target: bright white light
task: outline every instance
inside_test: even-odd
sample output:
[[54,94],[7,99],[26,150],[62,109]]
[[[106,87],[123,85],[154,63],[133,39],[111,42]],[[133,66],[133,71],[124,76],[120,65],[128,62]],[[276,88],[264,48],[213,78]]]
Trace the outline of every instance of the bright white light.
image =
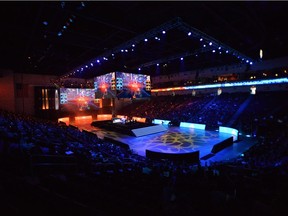
[[191,36],[191,32],[190,33],[189,31],[188,36]]
[[255,86],[251,86],[250,89],[250,94],[255,95],[256,93],[256,87]]
[[166,31],[162,31],[162,34],[166,34]]
[[259,52],[260,58],[261,60],[263,57],[263,50],[261,48]]
[[143,40],[146,42],[149,40],[146,38]]
[[200,38],[200,41],[203,41],[203,38]]
[[211,47],[212,43],[212,42],[210,42],[209,44]]
[[183,57],[181,57],[180,59],[182,62],[183,58]]

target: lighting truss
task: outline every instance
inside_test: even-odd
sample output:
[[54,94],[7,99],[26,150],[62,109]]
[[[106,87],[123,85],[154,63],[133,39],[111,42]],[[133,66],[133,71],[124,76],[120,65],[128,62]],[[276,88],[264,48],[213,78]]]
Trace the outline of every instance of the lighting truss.
[[184,32],[188,34],[190,31],[191,35],[188,37],[193,37],[199,40],[202,38],[203,42],[208,43],[212,42],[212,45],[205,48],[201,48],[197,50],[177,54],[160,59],[147,62],[137,66],[136,68],[142,68],[172,60],[183,57],[194,55],[205,52],[210,51],[214,49],[218,49],[220,46],[222,51],[228,53],[231,55],[233,55],[237,58],[251,64],[255,61],[253,59],[245,55],[225,44],[206,34],[182,21],[182,18],[177,17],[167,22],[144,33],[135,37],[130,40],[123,43],[107,51],[88,61],[82,65],[69,72],[62,77],[65,78],[75,74],[78,72],[82,71],[86,68],[88,68],[87,65],[92,65],[98,62],[99,59],[106,59],[110,56],[118,53],[135,46],[146,39],[152,38],[158,35],[163,31],[168,31],[172,29],[177,29]]

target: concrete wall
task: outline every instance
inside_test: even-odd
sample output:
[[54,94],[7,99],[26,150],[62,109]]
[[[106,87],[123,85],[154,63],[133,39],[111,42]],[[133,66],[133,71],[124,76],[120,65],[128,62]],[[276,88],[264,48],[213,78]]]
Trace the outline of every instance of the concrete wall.
[[15,73],[10,70],[0,70],[0,108],[6,110],[13,112],[19,113],[23,113],[33,115],[35,114],[35,102],[34,87],[37,86],[46,87],[51,86],[50,80],[56,78],[56,76],[46,75],[25,74]]
[[6,70],[0,70],[0,109],[9,110],[7,111],[15,112],[15,102],[14,98],[15,98],[14,79],[14,75],[12,71]]

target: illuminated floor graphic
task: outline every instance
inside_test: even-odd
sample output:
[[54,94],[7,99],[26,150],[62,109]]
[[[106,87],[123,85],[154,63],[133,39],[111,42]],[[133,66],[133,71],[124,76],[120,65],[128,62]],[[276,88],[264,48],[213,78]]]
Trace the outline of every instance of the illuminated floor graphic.
[[145,154],[146,149],[152,150],[157,152],[174,153],[184,153],[191,152],[199,150],[199,156],[201,163],[205,164],[207,162],[213,162],[221,160],[226,160],[234,158],[242,154],[246,150],[251,147],[254,143],[251,139],[247,139],[232,143],[233,145],[217,153],[211,157],[205,157],[210,154],[212,149],[214,145],[230,137],[232,135],[224,133],[220,133],[216,131],[210,131],[190,128],[170,127],[167,126],[167,131],[149,135],[138,137],[134,137],[110,131],[108,131],[95,127],[94,127],[89,124],[76,125],[79,129],[83,129],[97,134],[98,137],[102,139],[102,138],[107,137],[111,139],[116,140],[129,145],[130,149],[131,149],[136,153],[143,156],[147,156]]

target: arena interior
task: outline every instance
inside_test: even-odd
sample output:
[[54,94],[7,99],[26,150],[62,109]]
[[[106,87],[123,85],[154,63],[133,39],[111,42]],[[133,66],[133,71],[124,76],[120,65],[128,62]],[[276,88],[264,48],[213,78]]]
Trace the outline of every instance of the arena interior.
[[287,44],[288,32],[285,22],[288,10],[288,2],[256,1],[223,2],[173,1],[55,1],[10,2],[0,2],[1,25],[0,102],[0,211],[4,216],[37,215],[86,215],[93,216],[136,215],[142,216],[233,215],[287,215],[288,187],[288,65]]

